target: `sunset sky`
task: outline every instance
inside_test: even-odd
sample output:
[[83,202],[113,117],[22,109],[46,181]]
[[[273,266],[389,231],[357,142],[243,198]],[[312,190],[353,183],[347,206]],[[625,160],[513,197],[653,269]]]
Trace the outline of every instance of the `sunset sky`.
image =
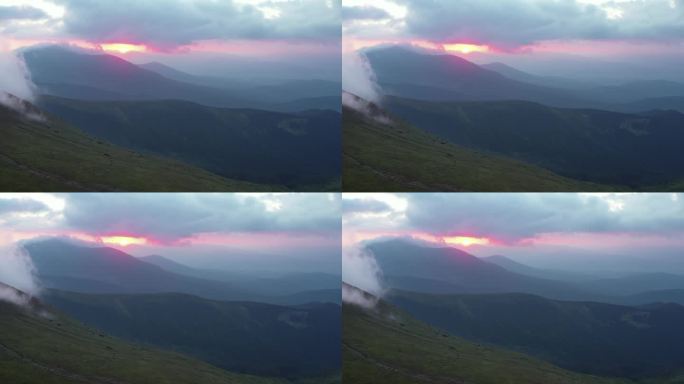
[[468,0],[378,0],[343,0],[344,49],[357,49],[386,43],[409,44],[439,52],[445,52],[467,57],[476,62],[502,61],[537,73],[566,75],[592,68],[587,61],[600,62],[606,65],[620,63],[622,67],[614,66],[616,71],[636,70],[648,68],[661,70],[663,77],[672,76],[684,57],[684,0],[506,0],[490,1]]
[[651,264],[661,269],[675,268],[684,270],[684,195],[680,194],[442,194],[344,194],[343,245],[348,248],[369,240],[387,237],[403,237],[416,239],[435,246],[452,246],[482,257],[498,254],[538,266],[579,269],[614,269],[649,268]]
[[[75,0],[1,0],[0,5],[0,48],[10,50],[42,43],[68,44],[92,50],[99,50],[124,57],[134,62],[160,61],[181,66],[186,70],[193,69],[192,62],[207,61],[218,58],[228,59],[237,56],[265,60],[304,64],[308,61],[331,63],[340,60],[340,3],[336,0],[238,0],[226,1],[204,0],[133,0],[111,1]],[[196,64],[195,71],[208,70]]]
[[[305,263],[313,270],[329,270],[340,264],[340,206],[339,195],[331,194],[78,194],[0,194],[0,248],[6,248],[19,241],[48,236],[67,237],[93,245],[114,247],[136,256],[156,254],[178,258],[192,264],[210,263],[212,259],[224,257],[247,264],[289,264]],[[254,255],[262,255],[266,260],[248,260]]]

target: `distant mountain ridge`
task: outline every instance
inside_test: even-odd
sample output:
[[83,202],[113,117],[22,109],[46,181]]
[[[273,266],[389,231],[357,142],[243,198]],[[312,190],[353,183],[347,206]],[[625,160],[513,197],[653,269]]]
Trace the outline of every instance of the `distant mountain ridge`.
[[339,288],[311,284],[312,288],[302,285],[299,291],[286,291],[276,294],[274,290],[256,289],[259,282],[246,284],[239,280],[222,281],[198,274],[184,274],[170,271],[112,248],[102,247],[89,247],[70,244],[60,239],[49,239],[41,241],[35,241],[24,245],[36,269],[37,276],[45,288],[92,294],[140,294],[163,293],[183,293],[216,300],[254,301],[290,305],[321,301],[337,303],[339,299]]
[[[171,99],[184,100],[215,107],[274,109],[279,104],[281,110],[294,112],[331,106],[309,101],[321,97],[339,97],[342,84],[331,81],[319,80],[283,80],[278,84],[269,85],[248,83],[213,77],[205,77],[192,75],[159,63],[152,63],[137,65],[113,55],[77,52],[61,46],[44,46],[25,49],[22,54],[33,81],[39,88],[40,93],[49,95],[95,101],[167,100]],[[339,105],[332,109],[339,110]]]

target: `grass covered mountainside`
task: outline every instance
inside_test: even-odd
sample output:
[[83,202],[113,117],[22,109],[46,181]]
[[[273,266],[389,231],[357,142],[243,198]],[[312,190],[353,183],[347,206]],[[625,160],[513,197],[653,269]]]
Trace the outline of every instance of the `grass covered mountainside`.
[[[228,372],[205,363],[176,353],[163,351],[149,347],[126,342],[80,324],[66,316],[56,313],[45,307],[34,299],[31,304],[24,307],[0,300],[0,382],[28,384],[68,384],[78,383],[99,384],[146,384],[150,383],[171,384],[193,384],[197,383],[216,384],[258,384],[283,383],[278,380],[273,380]],[[26,296],[16,291],[11,295],[28,300]],[[0,286],[4,293],[14,288]]]
[[216,108],[178,100],[92,102],[44,96],[39,101],[40,107],[91,135],[129,149],[166,156],[197,166],[227,178],[280,186],[284,188],[301,190],[339,189],[340,161],[340,113],[335,111],[309,111],[292,114],[259,110]]
[[453,384],[471,383],[482,384],[594,384],[623,383],[623,381],[599,378],[568,371],[534,358],[501,349],[467,341],[421,322],[383,301],[379,301],[373,309],[367,309],[351,304],[343,304],[343,382],[358,384],[418,384],[422,383]]
[[[495,153],[539,166],[572,179],[636,189],[672,189],[684,178],[684,154],[681,150],[681,143],[684,139],[684,114],[674,111],[657,111],[639,114],[629,114],[589,109],[575,109],[555,108],[524,101],[466,102],[434,102],[388,97],[383,104],[388,111],[403,120],[446,141],[474,149]],[[526,190],[538,190],[534,184],[530,184]]]
[[[77,129],[48,117],[36,120],[0,104],[0,125],[3,134],[0,143],[0,188],[5,191],[210,191],[253,191],[272,190],[274,187],[232,180],[180,162],[157,156],[144,154],[120,147],[90,136]],[[39,111],[27,103],[12,99],[35,116],[40,116]]]
[[47,302],[78,320],[121,338],[184,353],[230,371],[247,373],[263,376],[296,379],[333,376],[340,370],[340,306],[336,304],[311,304],[296,306],[283,306],[250,302],[229,302],[209,300],[189,295],[171,293],[147,295],[96,295],[49,291],[44,296]]
[[610,377],[626,377],[634,379],[642,379],[668,377],[684,370],[684,337],[681,332],[681,325],[684,321],[684,306],[676,304],[650,304],[636,307],[593,302],[558,301],[536,296],[520,294],[476,295],[434,295],[409,292],[393,291],[386,299],[423,321],[473,341],[495,345],[529,354],[570,370]]
[[348,191],[497,191],[580,191],[609,190],[613,188],[566,178],[540,167],[502,156],[461,146],[399,121],[390,123],[367,116],[345,106],[343,113],[343,190]]

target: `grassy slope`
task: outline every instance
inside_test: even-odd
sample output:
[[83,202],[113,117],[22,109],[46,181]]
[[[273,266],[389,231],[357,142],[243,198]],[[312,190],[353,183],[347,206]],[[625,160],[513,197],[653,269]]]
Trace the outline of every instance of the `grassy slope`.
[[2,132],[0,143],[0,189],[7,191],[209,191],[250,191],[273,190],[273,187],[226,179],[203,170],[174,161],[155,156],[139,154],[92,138],[71,127],[52,121],[46,123],[23,118],[13,111],[0,105],[0,125]]
[[681,181],[683,161],[680,144],[684,136],[681,129],[684,115],[671,111],[662,111],[645,114],[626,114],[593,109],[578,109],[556,108],[524,101],[469,102],[432,102],[391,97],[385,100],[385,107],[397,117],[448,142],[501,155],[539,166],[568,178],[641,190],[672,188],[677,188],[676,182]]
[[343,308],[343,377],[345,382],[357,384],[418,384],[422,383],[451,384],[463,383],[476,384],[591,384],[629,383],[625,381],[606,379],[570,372],[525,355],[469,342],[429,326],[380,301],[375,311],[368,311],[356,306],[345,304]]
[[259,184],[271,184],[298,191],[340,190],[340,113],[332,111],[310,111],[294,114],[248,109],[216,108],[178,100],[93,102],[42,96],[38,104],[45,110],[92,136],[132,150],[155,154],[179,160],[233,180],[243,180]]
[[0,382],[21,384],[104,383],[111,384],[162,383],[185,384],[204,383],[208,384],[229,383],[259,384],[276,383],[280,381],[230,373],[193,359],[178,354],[127,343],[87,328],[65,317],[58,315],[47,318],[28,311],[20,310],[12,304],[0,301]]
[[582,191],[612,190],[611,187],[577,181],[563,177],[536,166],[494,155],[479,152],[452,144],[405,124],[391,126],[369,119],[346,107],[343,116],[343,190],[348,191],[488,191]]

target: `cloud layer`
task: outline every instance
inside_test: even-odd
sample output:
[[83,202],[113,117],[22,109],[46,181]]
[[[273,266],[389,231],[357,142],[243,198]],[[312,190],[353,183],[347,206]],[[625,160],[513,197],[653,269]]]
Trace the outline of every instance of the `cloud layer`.
[[90,0],[49,0],[63,11],[61,16],[50,15],[35,7],[0,7],[0,20],[25,19],[43,19],[40,23],[22,25],[19,30],[16,25],[6,27],[4,32],[43,39],[66,38],[79,39],[94,43],[126,43],[143,44],[158,51],[172,50],[202,41],[249,40],[267,40],[335,44],[340,44],[341,6],[339,0],[291,0],[281,1],[259,0],[252,1],[228,0],[217,1],[213,0],[130,0],[112,1]]
[[[680,194],[532,194],[474,194],[470,193],[446,194],[400,194],[406,201],[406,208],[399,212],[386,205],[376,205],[366,199],[345,203],[345,223],[360,230],[421,232],[442,236],[466,235],[491,237],[501,242],[512,243],[550,233],[632,234],[637,235],[677,236],[684,233],[684,195]],[[347,205],[352,205],[354,209],[346,209]]]
[[[502,49],[512,49],[545,41],[566,40],[625,40],[663,42],[681,41],[684,37],[684,0],[627,0],[619,1],[597,0],[503,0],[491,1],[469,0],[394,0],[395,5],[406,8],[405,18],[384,20],[381,24],[370,24],[362,22],[370,17],[363,12],[347,9],[345,18],[350,30],[355,30],[358,37],[373,38],[384,37],[422,39],[440,43],[467,42],[492,45]],[[364,36],[364,31],[375,36]]]
[[0,199],[0,230],[9,233],[20,230],[35,233],[55,233],[68,234],[72,232],[94,236],[117,235],[134,235],[169,244],[200,235],[253,234],[288,236],[315,236],[335,242],[339,241],[341,226],[340,218],[341,206],[339,195],[333,194],[141,194],[131,193],[105,194],[94,193],[90,194],[60,194],[54,195],[63,202],[63,209],[48,209],[44,203],[35,200],[30,195]]

